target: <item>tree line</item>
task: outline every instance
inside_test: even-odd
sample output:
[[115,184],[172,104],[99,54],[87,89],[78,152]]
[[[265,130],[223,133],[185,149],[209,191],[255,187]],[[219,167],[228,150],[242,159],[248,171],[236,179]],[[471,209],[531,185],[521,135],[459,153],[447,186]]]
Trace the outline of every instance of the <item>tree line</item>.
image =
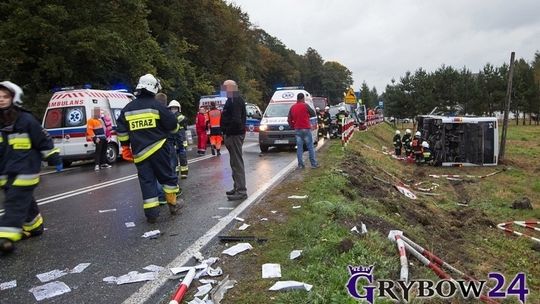
[[9,0],[0,2],[0,75],[21,85],[24,89],[26,107],[41,115],[54,87],[89,84],[96,89],[111,89],[123,87],[132,90],[140,75],[153,72],[162,82],[163,90],[172,99],[180,100],[186,114],[194,114],[200,96],[216,93],[224,79],[233,79],[237,81],[246,100],[264,107],[277,86],[302,85],[315,96],[326,96],[335,103],[341,101],[344,92],[352,83],[352,71],[338,62],[324,60],[317,50],[310,48],[302,55],[288,48],[279,40],[251,23],[248,15],[238,7],[221,0],[119,0],[103,1],[63,0]]
[[[385,115],[400,118],[409,118],[430,112],[436,107],[452,112],[460,108],[465,114],[494,116],[497,112],[504,111],[506,98],[507,83],[509,70],[508,64],[504,64],[498,67],[488,63],[478,72],[474,73],[467,68],[456,69],[450,66],[443,65],[433,72],[428,73],[422,68],[417,69],[414,73],[408,72],[397,81],[393,80],[386,88],[385,93],[380,96],[385,102]],[[511,95],[511,110],[516,116],[520,115],[523,124],[535,120],[537,124],[540,111],[540,52],[536,52],[533,61],[529,62],[522,58],[514,62],[513,87]],[[516,123],[520,122],[518,117]]]

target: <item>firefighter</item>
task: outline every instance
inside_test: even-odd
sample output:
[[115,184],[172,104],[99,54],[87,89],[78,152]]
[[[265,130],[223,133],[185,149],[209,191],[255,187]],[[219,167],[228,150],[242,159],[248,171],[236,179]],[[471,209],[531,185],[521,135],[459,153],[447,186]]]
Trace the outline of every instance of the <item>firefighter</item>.
[[405,149],[405,156],[408,157],[412,154],[412,150],[411,143],[412,140],[411,135],[412,133],[410,129],[406,129],[405,133],[402,138],[402,144]]
[[423,161],[427,164],[431,164],[432,156],[431,150],[428,142],[427,141],[423,141],[421,147],[422,145],[422,149]]
[[395,155],[400,157],[402,148],[402,143],[401,139],[400,130],[396,130],[395,135],[393,139],[393,143],[395,150]]
[[176,145],[176,149],[177,159],[179,160],[180,164],[176,170],[180,172],[181,179],[186,179],[188,175],[188,171],[187,150],[188,144],[186,130],[187,132],[187,118],[182,114],[181,110],[181,106],[179,102],[173,99],[168,106],[171,111],[176,116],[179,128]]
[[339,137],[342,134],[345,120],[348,116],[348,114],[346,111],[344,106],[339,107],[339,111],[336,115],[337,123],[339,127]]
[[421,132],[419,131],[417,131],[411,143],[411,146],[414,154],[414,158],[417,164],[419,164],[423,161],[422,148],[421,142],[422,144]]
[[210,110],[208,113],[209,121],[210,135],[210,139],[211,149],[212,155],[216,155],[216,150],[218,156],[222,155],[220,151],[223,139],[220,124],[221,126],[221,111],[216,107],[216,103],[212,100]]
[[178,178],[170,164],[170,158],[173,153],[171,145],[166,144],[168,134],[178,132],[178,124],[175,116],[164,106],[155,99],[155,95],[161,88],[160,82],[152,74],[147,74],[140,77],[135,93],[137,98],[125,106],[122,110],[117,121],[117,133],[123,149],[123,159],[132,159],[136,165],[143,199],[143,207],[148,223],[156,223],[159,215],[158,191],[156,187],[156,181],[162,185],[169,211],[173,215],[177,214],[179,207],[176,195],[182,192],[178,185]]
[[2,81],[0,85],[0,185],[4,191],[4,202],[5,214],[0,220],[0,253],[11,253],[15,248],[15,242],[25,238],[41,235],[44,231],[43,220],[33,193],[39,182],[39,174],[42,158],[56,165],[57,172],[62,170],[62,164],[59,154],[60,150],[54,147],[53,141],[33,115],[29,112],[22,108],[22,88],[9,81]]
[[329,140],[330,138],[330,128],[332,121],[331,115],[329,111],[330,109],[329,105],[328,107],[327,105],[324,110],[323,119],[323,121],[325,125],[326,136]]

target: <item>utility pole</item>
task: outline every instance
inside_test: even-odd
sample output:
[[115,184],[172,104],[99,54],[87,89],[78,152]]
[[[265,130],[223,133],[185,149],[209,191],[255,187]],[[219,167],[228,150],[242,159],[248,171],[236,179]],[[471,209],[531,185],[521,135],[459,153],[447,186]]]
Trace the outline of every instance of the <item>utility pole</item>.
[[511,52],[510,64],[509,68],[507,88],[506,97],[506,105],[504,115],[502,134],[500,147],[499,154],[499,161],[504,159],[506,139],[508,126],[508,122],[510,107],[511,100],[512,84],[514,65],[515,52]]

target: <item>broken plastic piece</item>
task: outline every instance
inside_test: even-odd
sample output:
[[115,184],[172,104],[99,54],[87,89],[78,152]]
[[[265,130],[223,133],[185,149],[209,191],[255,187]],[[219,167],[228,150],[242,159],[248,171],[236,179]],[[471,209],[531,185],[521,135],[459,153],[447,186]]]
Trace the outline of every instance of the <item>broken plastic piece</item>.
[[3,282],[5,283],[0,283],[0,291],[9,289],[17,287],[17,281],[15,280],[11,280],[13,281]]
[[268,278],[281,278],[281,269],[280,264],[271,263],[267,263],[262,265],[262,277],[263,279]]
[[213,218],[211,219],[219,219],[223,216],[216,215],[211,217]]
[[307,199],[308,197],[308,195],[299,196],[297,195],[291,195],[293,196],[289,196],[288,199]]
[[195,279],[199,279],[199,278],[207,275],[213,277],[220,276],[223,274],[223,270],[219,267],[215,268],[215,269],[209,266],[205,267],[205,268],[195,275]]
[[311,290],[313,286],[312,285],[301,282],[295,281],[278,281],[268,289],[271,291],[290,290],[304,290],[309,291]]
[[302,207],[299,205],[294,206],[292,208],[294,209],[298,209]]
[[276,214],[278,212],[276,210],[272,210],[271,213]]
[[149,281],[153,280],[157,277],[157,273],[154,272],[140,273],[136,271],[132,271],[125,275],[116,278],[116,284],[119,285],[133,283],[145,281]]
[[357,227],[358,226],[355,226],[349,231],[354,232],[358,234],[360,234],[360,232]]
[[193,269],[196,267],[174,267],[169,269],[173,275],[176,275],[180,273],[190,271],[188,270]]
[[209,279],[201,279],[198,281],[202,284],[216,284],[217,282],[217,280]]
[[242,231],[247,229],[250,225],[249,224],[245,224],[245,223],[239,227],[238,230]]
[[408,198],[415,200],[417,199],[416,195],[413,192],[406,188],[402,186],[398,185],[394,185],[394,186],[397,190]]
[[367,228],[366,226],[362,221],[361,226],[361,234],[367,234],[368,230],[367,232]]
[[56,269],[45,273],[37,274],[36,277],[43,283],[51,281],[66,275],[69,274],[65,271]]
[[154,265],[149,265],[145,267],[142,269],[152,272],[159,272],[165,268],[160,266]]
[[212,285],[210,284],[206,284],[199,287],[197,293],[193,296],[196,297],[200,297],[204,296],[209,293],[212,289]]
[[194,257],[197,261],[202,262],[204,259],[204,257],[201,252],[197,251],[194,255],[193,253],[193,259]]
[[290,260],[293,260],[301,256],[302,250],[294,250],[290,252]]
[[85,269],[91,265],[91,263],[80,263],[72,269],[69,273],[73,273],[72,274],[76,273],[80,273],[84,271]]
[[153,230],[151,231],[146,232],[141,236],[144,238],[155,238],[159,237],[160,233],[161,233],[160,230]]
[[52,298],[69,292],[72,290],[65,283],[58,281],[54,281],[44,285],[33,287],[32,289],[28,290],[33,294],[37,301],[41,301],[42,300]]
[[235,208],[233,207],[220,207],[217,209],[222,210],[232,210]]
[[261,218],[260,221],[268,221],[268,218]]
[[107,209],[105,210],[99,210],[99,213],[102,213],[115,212],[118,210],[116,209]]
[[226,254],[230,256],[234,256],[239,253],[244,252],[244,251],[253,249],[253,247],[248,243],[240,243],[238,244],[233,246],[223,251],[222,254]]
[[235,217],[234,219],[238,221],[242,222],[246,221],[244,219],[239,217]]
[[125,225],[127,228],[131,228],[136,226],[134,222],[126,222]]
[[225,294],[229,289],[233,288],[237,281],[235,280],[230,280],[228,274],[222,281],[221,280],[212,293],[211,291],[211,298],[214,302],[214,304],[219,304],[223,299]]

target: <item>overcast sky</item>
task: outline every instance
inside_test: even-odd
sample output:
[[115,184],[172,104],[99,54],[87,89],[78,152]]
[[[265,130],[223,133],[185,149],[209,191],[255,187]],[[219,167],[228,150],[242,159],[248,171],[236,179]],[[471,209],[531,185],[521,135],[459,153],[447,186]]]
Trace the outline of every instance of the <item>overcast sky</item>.
[[353,72],[354,87],[357,91],[364,80],[371,87],[376,86],[379,94],[394,77],[397,81],[407,70],[414,71],[420,67],[432,72],[443,64],[459,68],[466,66],[475,73],[488,62],[498,66],[509,61],[511,51],[516,51],[516,58],[523,58],[529,62],[533,60],[535,51],[540,50],[540,0],[379,0],[227,0],[238,5],[249,14],[251,22],[282,41],[285,45],[303,55],[309,46],[316,49],[326,61],[339,61]]

